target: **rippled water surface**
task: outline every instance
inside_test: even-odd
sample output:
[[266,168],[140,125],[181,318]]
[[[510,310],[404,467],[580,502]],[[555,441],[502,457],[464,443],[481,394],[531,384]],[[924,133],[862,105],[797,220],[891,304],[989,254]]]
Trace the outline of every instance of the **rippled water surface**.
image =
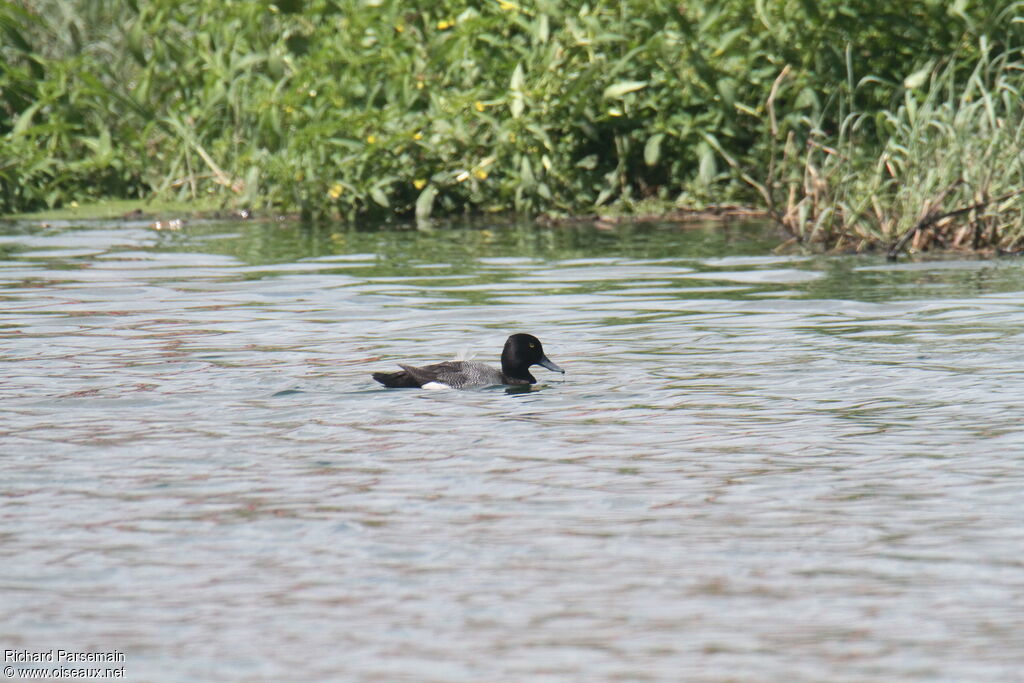
[[[886,263],[882,258],[779,256],[756,227],[590,226],[543,228],[525,225],[366,230],[269,223],[193,223],[176,232],[157,231],[141,221],[88,224],[11,223],[0,227],[0,648],[123,651],[131,680],[1024,680],[1024,262],[1016,260]],[[533,392],[382,390],[369,372],[450,358],[468,349],[495,364],[506,335],[532,331],[566,375],[537,368]]]

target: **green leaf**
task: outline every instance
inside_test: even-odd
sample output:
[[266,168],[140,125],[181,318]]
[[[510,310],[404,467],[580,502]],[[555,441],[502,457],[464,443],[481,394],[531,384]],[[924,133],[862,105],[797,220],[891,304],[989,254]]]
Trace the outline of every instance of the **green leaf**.
[[523,67],[521,63],[517,63],[512,75],[509,88],[511,96],[510,109],[513,118],[518,118],[523,112],[525,108],[525,100],[523,91],[524,75]]
[[422,191],[416,200],[415,209],[415,217],[420,220],[429,218],[432,212],[434,203],[437,193],[436,187],[429,183]]
[[2,28],[8,39],[16,48],[23,52],[28,53],[32,51],[31,45],[25,40],[21,33],[17,31],[13,23],[5,23],[0,23],[0,28]]
[[550,35],[549,19],[547,15],[542,13],[538,18],[535,35],[538,43],[545,44],[548,42]]
[[626,94],[640,90],[647,86],[647,81],[623,81],[606,87],[603,93],[603,97],[607,99],[620,99]]
[[913,90],[918,88],[926,82],[932,70],[931,63],[907,76],[903,82],[904,87],[909,90]]
[[129,52],[140,66],[146,66],[146,59],[144,49],[144,40],[145,34],[142,20],[135,20],[127,31],[127,37],[126,45]]
[[257,201],[257,194],[259,189],[260,169],[259,165],[252,165],[248,170],[245,177],[244,186],[244,193],[243,197],[245,202],[251,205]]
[[515,68],[514,68],[510,83],[510,89],[514,91],[521,91],[524,81],[524,71],[521,62],[516,64]]
[[718,57],[729,52],[736,40],[742,36],[749,34],[749,29],[746,27],[740,27],[725,33],[719,37],[715,51],[713,56]]
[[730,107],[734,105],[736,97],[736,84],[734,80],[730,78],[722,78],[717,81],[716,86],[718,92],[721,97],[723,102]]
[[32,52],[32,47],[17,29],[19,26],[18,21],[35,24],[39,27],[47,27],[45,22],[40,15],[28,11],[11,2],[3,1],[0,5],[0,28],[15,47],[26,54]]
[[765,0],[755,0],[754,6],[757,14],[764,26],[770,31],[775,31],[774,27],[768,16],[765,6]]
[[661,148],[661,144],[664,137],[664,133],[659,133],[650,137],[647,141],[644,148],[644,157],[645,163],[649,166],[656,166],[660,157]]
[[913,126],[915,123],[917,118],[918,108],[916,99],[915,99],[908,90],[904,99],[907,123]]
[[23,112],[19,116],[11,132],[12,137],[23,133],[29,128],[36,113],[46,102],[39,100],[33,104]]
[[520,169],[520,182],[527,187],[533,187],[536,183],[536,179],[533,172],[531,164],[528,157],[524,156],[521,158]]
[[111,135],[109,129],[105,127],[100,131],[100,135],[98,139],[96,151],[96,156],[100,157],[102,160],[107,161],[113,156],[113,149]]
[[[380,187],[374,187],[370,189],[370,196],[376,203],[385,208],[390,207],[390,203],[387,196]],[[419,214],[419,201],[417,201],[417,217]]]
[[713,182],[717,173],[717,164],[714,151],[710,145],[699,145],[699,157],[700,155],[698,177],[702,183],[709,184]]

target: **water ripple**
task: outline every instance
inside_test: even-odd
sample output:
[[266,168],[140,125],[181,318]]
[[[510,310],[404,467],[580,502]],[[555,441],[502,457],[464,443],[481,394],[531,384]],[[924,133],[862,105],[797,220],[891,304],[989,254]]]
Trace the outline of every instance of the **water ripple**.
[[[135,226],[7,226],[0,265],[0,416],[4,566],[1,573],[0,635],[8,648],[123,649],[129,677],[159,680],[228,679],[877,680],[1017,680],[1022,664],[1024,545],[1019,404],[1024,391],[1024,271],[1015,260],[886,264],[879,259],[768,256],[758,242],[721,242],[716,231],[637,226],[614,233],[520,227],[490,230],[304,232],[299,226],[195,223],[173,236]],[[466,348],[495,364],[506,334],[520,329],[538,334],[565,377],[537,368],[540,384],[528,393],[384,391],[368,378],[372,370],[444,359]]]

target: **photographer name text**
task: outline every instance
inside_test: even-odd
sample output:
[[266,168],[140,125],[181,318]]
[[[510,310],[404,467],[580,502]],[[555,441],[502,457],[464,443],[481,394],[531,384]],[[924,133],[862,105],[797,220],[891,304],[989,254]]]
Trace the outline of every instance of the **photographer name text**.
[[125,653],[121,651],[89,652],[54,649],[39,651],[4,649],[4,662],[30,663],[37,662],[57,663],[86,662],[125,662]]

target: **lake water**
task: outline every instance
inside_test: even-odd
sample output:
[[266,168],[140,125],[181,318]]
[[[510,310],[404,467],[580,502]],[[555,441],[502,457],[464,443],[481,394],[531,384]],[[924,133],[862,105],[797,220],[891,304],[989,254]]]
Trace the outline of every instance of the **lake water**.
[[[6,223],[0,230],[0,649],[122,651],[128,680],[722,681],[1024,680],[1024,262],[1014,259],[887,262],[882,258],[773,255],[775,239],[757,226],[577,226],[485,225],[367,230],[250,222],[195,222],[175,231],[156,231],[145,221],[103,223]],[[495,364],[506,335],[520,330],[536,334],[565,376],[536,367],[532,392],[383,390],[370,372],[447,359],[467,349]]]

